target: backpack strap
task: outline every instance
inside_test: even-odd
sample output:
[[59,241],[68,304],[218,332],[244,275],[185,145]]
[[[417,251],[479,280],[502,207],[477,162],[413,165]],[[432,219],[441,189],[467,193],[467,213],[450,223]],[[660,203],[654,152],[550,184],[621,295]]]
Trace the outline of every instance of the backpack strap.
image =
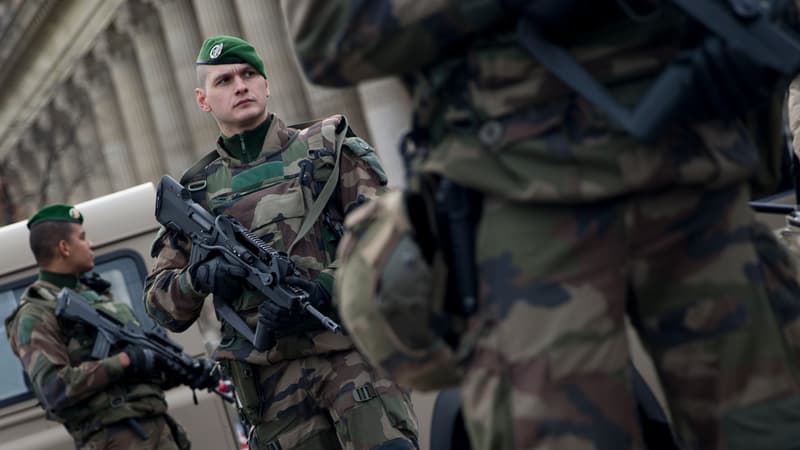
[[[351,131],[344,116],[339,116],[341,117],[334,130],[335,140],[334,139],[335,162],[330,175],[317,198],[311,206],[308,213],[304,218],[297,235],[286,251],[290,255],[294,247],[311,229],[323,212],[338,183],[340,169],[341,149],[345,138]],[[322,130],[318,133],[309,137],[309,141],[312,145],[316,142],[322,147],[324,129],[327,125],[323,124]]]
[[200,200],[204,200],[207,182],[204,176],[202,179],[197,179],[199,175],[203,175],[207,165],[219,158],[220,155],[216,149],[214,149],[185,171],[180,178],[180,184],[187,188],[191,194],[192,200],[200,204],[205,204]]

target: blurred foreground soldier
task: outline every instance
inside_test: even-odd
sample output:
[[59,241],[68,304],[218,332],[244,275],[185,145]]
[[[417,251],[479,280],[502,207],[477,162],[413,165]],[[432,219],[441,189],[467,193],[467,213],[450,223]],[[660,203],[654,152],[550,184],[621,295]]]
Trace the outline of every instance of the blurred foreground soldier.
[[[789,87],[787,101],[787,107],[786,111],[789,131],[788,139],[791,144],[792,156],[792,170],[793,180],[795,184],[795,198],[796,202],[800,202],[800,184],[798,184],[800,179],[800,167],[798,167],[798,158],[800,158],[800,77],[796,77],[791,83]],[[800,260],[800,215],[797,211],[786,216],[786,226],[778,231],[778,237],[789,249],[797,264]]]
[[799,78],[794,79],[790,85],[788,95],[788,116],[789,126],[791,133],[792,150],[796,156],[800,157],[800,76]]
[[19,306],[6,321],[8,338],[13,351],[20,359],[34,391],[50,419],[61,422],[74,439],[77,448],[91,450],[112,449],[162,450],[189,449],[190,444],[184,431],[167,413],[167,406],[162,387],[170,387],[167,375],[160,369],[154,354],[131,347],[98,361],[89,358],[97,331],[81,325],[61,323],[55,316],[56,300],[61,288],[74,289],[94,307],[124,323],[137,320],[127,304],[113,300],[109,290],[110,284],[95,274],[80,276],[94,268],[92,245],[83,228],[83,217],[77,209],[69,205],[53,204],[41,209],[29,219],[30,245],[40,270],[39,277],[23,294]]
[[[800,302],[794,267],[769,230],[753,221],[748,180],[759,165],[756,149],[739,117],[767,103],[772,91],[787,89],[779,81],[800,69],[796,47],[773,34],[773,20],[798,18],[790,3],[779,1],[444,1],[436,2],[283,0],[283,5],[303,68],[314,82],[341,86],[384,75],[403,75],[415,101],[414,127],[403,149],[410,169],[409,193],[385,196],[356,211],[346,224],[337,279],[341,318],[365,356],[414,388],[434,388],[460,383],[465,417],[473,446],[479,449],[641,449],[644,441],[635,416],[624,317],[629,314],[659,372],[679,437],[688,449],[796,449],[800,416]],[[743,48],[728,47],[729,35],[735,35]]]
[[[417,447],[417,425],[408,394],[367,364],[348,336],[327,331],[313,316],[286,309],[246,286],[244,269],[229,262],[219,253],[211,253],[208,259],[188,265],[192,242],[172,229],[163,233],[154,244],[155,265],[146,283],[146,305],[151,316],[171,330],[182,331],[197,319],[206,296],[213,293],[215,306],[223,324],[221,342],[214,355],[233,382],[241,417],[248,424],[251,449],[409,449]],[[332,313],[331,298],[335,252],[345,214],[385,190],[386,178],[372,147],[351,133],[344,117],[337,115],[299,127],[288,127],[266,108],[270,91],[263,62],[251,44],[235,37],[216,36],[205,39],[197,59],[198,87],[195,91],[199,108],[212,114],[221,129],[216,150],[187,171],[182,180],[196,201],[215,215],[230,214],[275,250],[288,253],[304,277],[287,277],[287,283],[308,293],[311,304],[324,314]],[[248,321],[250,327],[263,320],[274,334],[276,345],[260,353],[246,337],[249,330],[236,330],[237,316]]]

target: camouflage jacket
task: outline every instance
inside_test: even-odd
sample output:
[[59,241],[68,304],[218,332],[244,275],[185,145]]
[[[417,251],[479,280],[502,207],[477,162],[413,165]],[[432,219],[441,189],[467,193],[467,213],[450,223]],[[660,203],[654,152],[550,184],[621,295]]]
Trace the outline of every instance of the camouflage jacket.
[[[282,0],[282,4],[302,67],[315,83],[343,86],[379,76],[402,75],[413,95],[415,120],[424,148],[418,148],[413,173],[438,173],[475,189],[517,201],[552,203],[580,203],[680,185],[714,189],[747,179],[756,168],[758,157],[742,123],[700,122],[679,119],[657,143],[648,146],[632,138],[538,63],[523,47],[516,27],[524,15],[504,7],[513,1],[492,0],[423,2],[331,0]],[[697,39],[698,28],[686,25],[691,21],[666,2],[639,0],[632,2],[663,9],[649,19],[628,17],[616,1],[580,3],[593,11],[578,10],[578,18],[563,26],[556,42],[568,51],[626,107],[635,104],[667,62]]]
[[127,304],[113,301],[108,294],[101,295],[79,282],[77,277],[42,272],[39,278],[23,294],[19,305],[6,321],[6,330],[11,349],[20,359],[34,391],[50,418],[63,424],[78,443],[104,426],[123,419],[156,416],[166,413],[167,407],[161,388],[153,384],[133,383],[124,378],[124,369],[115,353],[101,360],[89,359],[96,331],[81,324],[63,324],[55,317],[56,297],[62,287],[72,287],[97,308],[124,322],[136,319]]
[[[205,199],[200,202],[214,214],[231,214],[259,237],[279,251],[288,252],[299,270],[309,279],[316,279],[332,292],[334,262],[343,216],[359,204],[382,193],[387,181],[373,149],[362,138],[345,137],[340,157],[338,184],[324,213],[307,234],[291,246],[312,203],[330,175],[335,162],[335,143],[337,135],[345,132],[343,116],[332,116],[301,130],[288,127],[278,118],[272,115],[260,154],[247,163],[234,157],[218,144],[219,157],[203,168],[198,181],[207,183]],[[186,330],[198,317],[205,297],[194,289],[186,268],[192,244],[186,239],[171,232],[162,232],[154,244],[153,251],[156,261],[146,282],[145,295],[148,313],[164,326],[174,331]],[[227,325],[223,323],[221,344],[215,351],[215,358],[241,360],[261,364],[349,348],[353,345],[348,337],[317,329],[279,338],[275,347],[267,352],[255,352],[250,343]],[[257,320],[257,307],[265,298],[254,291],[246,291],[231,305],[254,328]]]

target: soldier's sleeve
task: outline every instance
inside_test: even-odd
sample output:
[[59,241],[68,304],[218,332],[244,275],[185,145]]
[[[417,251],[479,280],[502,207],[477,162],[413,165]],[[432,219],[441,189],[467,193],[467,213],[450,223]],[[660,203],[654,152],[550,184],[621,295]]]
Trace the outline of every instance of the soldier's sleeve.
[[191,248],[191,242],[182,236],[162,228],[157,236],[152,249],[151,254],[155,259],[152,269],[145,282],[144,302],[146,311],[156,322],[170,330],[178,332],[186,330],[199,317],[205,296],[193,288],[187,269],[189,255]]
[[792,81],[789,88],[788,99],[788,119],[792,137],[792,147],[795,154],[800,158],[800,76]]
[[349,85],[365,79],[407,73],[441,57],[444,51],[464,37],[480,31],[504,17],[506,13],[499,0],[452,0],[430,1],[408,0],[281,0],[297,55],[308,77],[316,83],[337,86]]
[[19,312],[8,333],[12,348],[19,358],[44,408],[49,411],[57,414],[61,410],[105,390],[108,386],[121,378],[124,371],[119,359],[116,355],[100,360],[83,362],[76,366],[71,366],[65,340],[55,315],[49,310],[28,305],[24,310]]

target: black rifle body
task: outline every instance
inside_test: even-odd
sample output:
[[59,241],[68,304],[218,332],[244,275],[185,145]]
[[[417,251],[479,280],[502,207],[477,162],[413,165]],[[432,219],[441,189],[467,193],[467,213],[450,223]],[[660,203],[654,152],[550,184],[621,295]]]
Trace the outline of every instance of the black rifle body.
[[98,331],[89,357],[99,360],[108,356],[112,347],[121,347],[128,345],[150,350],[173,368],[171,375],[177,376],[177,381],[194,389],[207,389],[221,396],[226,400],[231,401],[230,395],[218,390],[220,378],[219,372],[213,370],[213,363],[204,359],[196,359],[184,352],[181,346],[166,336],[164,332],[157,329],[147,330],[134,322],[122,323],[112,316],[92,307],[80,294],[68,288],[63,288],[58,294],[55,316],[62,320],[84,324]]

